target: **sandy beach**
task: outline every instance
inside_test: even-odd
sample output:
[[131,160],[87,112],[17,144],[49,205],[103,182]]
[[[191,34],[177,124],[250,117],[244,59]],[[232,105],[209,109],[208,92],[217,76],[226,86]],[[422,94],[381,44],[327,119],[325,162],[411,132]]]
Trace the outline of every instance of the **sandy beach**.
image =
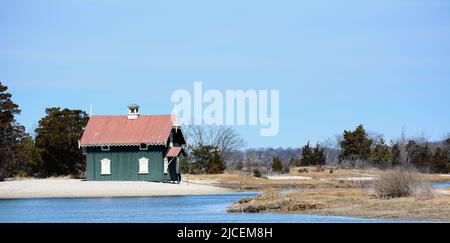
[[181,184],[175,184],[151,182],[117,181],[87,181],[76,179],[25,179],[23,180],[13,180],[0,182],[0,199],[15,198],[49,198],[72,197],[122,197],[145,196],[165,196],[188,195],[213,194],[231,193],[233,191],[229,189],[219,187],[182,182]]

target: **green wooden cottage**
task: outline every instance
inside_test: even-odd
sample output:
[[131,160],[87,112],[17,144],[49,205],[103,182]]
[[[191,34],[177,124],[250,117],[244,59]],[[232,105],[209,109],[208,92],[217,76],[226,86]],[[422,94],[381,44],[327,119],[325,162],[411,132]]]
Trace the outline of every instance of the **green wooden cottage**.
[[180,182],[181,178],[180,163],[180,159],[186,154],[183,148],[186,142],[180,127],[176,123],[176,117],[172,115],[140,115],[138,110],[140,106],[134,105],[130,105],[128,115],[120,116],[91,116],[81,139],[79,145],[86,157],[86,162],[87,180],[92,181],[144,181],[167,182]]

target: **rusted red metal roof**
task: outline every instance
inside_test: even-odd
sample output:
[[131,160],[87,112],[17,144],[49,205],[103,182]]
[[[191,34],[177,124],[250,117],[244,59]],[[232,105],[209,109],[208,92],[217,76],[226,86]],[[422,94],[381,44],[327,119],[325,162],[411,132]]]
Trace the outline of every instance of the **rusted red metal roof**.
[[167,153],[166,157],[177,157],[179,155],[182,150],[182,148],[180,147],[171,147]]
[[173,126],[172,119],[172,115],[142,115],[135,119],[130,119],[126,116],[91,116],[85,130],[80,142],[80,146],[121,145],[138,145],[142,143],[152,145],[165,145],[168,139]]

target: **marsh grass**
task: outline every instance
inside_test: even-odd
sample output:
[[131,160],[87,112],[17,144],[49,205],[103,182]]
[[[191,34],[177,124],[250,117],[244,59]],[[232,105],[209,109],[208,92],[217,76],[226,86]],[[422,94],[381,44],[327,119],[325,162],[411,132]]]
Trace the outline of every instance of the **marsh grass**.
[[398,167],[390,170],[385,171],[380,174],[379,179],[375,181],[373,189],[376,197],[381,198],[389,198],[412,197],[423,197],[428,198],[433,197],[433,190],[431,184],[426,182],[422,179],[421,175],[411,168],[402,168]]

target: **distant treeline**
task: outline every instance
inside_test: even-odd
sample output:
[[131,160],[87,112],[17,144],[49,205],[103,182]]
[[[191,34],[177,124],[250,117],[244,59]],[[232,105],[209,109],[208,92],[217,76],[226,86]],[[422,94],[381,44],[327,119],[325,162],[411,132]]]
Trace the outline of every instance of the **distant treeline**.
[[[271,148],[249,149],[242,151],[236,151],[229,163],[233,165],[228,168],[233,169],[248,168],[251,172],[253,167],[264,167],[269,170],[280,171],[288,171],[288,168],[294,166],[327,165],[338,165],[350,168],[360,168],[372,166],[382,168],[388,168],[398,166],[413,166],[422,171],[434,173],[448,173],[450,170],[450,137],[438,142],[429,142],[424,137],[407,139],[403,133],[400,138],[388,145],[385,142],[382,135],[369,135],[361,124],[360,125],[352,131],[344,131],[342,135],[337,136],[335,142],[329,142],[321,144],[317,144],[312,147],[309,142],[301,148]],[[280,170],[279,160],[283,166]],[[275,166],[272,165],[276,162]]]
[[[228,163],[233,163],[237,161],[244,161],[248,157],[255,157],[260,163],[267,164],[271,164],[274,156],[278,158],[285,163],[291,162],[293,165],[297,164],[301,160],[302,156],[303,147],[293,148],[294,147],[282,148],[275,148],[267,147],[265,148],[253,148],[242,150],[236,151],[232,156]],[[337,164],[338,162],[339,150],[333,147],[326,147],[322,145],[319,145],[320,148],[324,150],[324,152],[326,159],[326,164]]]

